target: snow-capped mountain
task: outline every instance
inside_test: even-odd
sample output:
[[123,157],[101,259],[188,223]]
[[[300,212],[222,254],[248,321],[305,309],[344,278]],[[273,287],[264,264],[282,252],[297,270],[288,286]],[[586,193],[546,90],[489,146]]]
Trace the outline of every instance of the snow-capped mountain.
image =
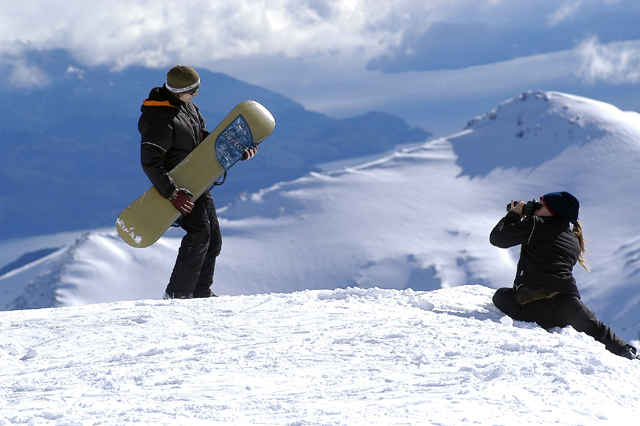
[[[478,283],[493,288],[511,285],[518,255],[517,249],[503,250],[490,246],[487,236],[512,198],[527,200],[548,192],[566,190],[579,197],[582,206],[580,217],[589,245],[592,274],[578,267],[574,271],[585,302],[606,322],[627,339],[637,339],[640,333],[640,288],[637,254],[640,244],[640,225],[632,218],[637,206],[632,194],[640,187],[640,116],[600,102],[560,93],[531,91],[507,101],[494,110],[471,121],[462,133],[393,152],[374,161],[321,173],[315,173],[250,194],[219,212],[223,234],[223,252],[217,263],[214,292],[227,295],[253,294],[351,287],[426,290]],[[149,249],[132,249],[120,241],[114,231],[92,232],[44,258],[0,277],[1,305],[4,309],[71,305],[161,297],[172,267],[180,236],[175,230]]]

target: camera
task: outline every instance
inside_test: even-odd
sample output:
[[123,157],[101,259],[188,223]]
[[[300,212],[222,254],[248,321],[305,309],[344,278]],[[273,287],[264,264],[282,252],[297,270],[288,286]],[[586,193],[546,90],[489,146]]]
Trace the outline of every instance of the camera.
[[[539,209],[543,206],[542,205],[537,199],[533,199],[533,200],[526,202],[524,207],[523,208],[522,216],[530,217],[531,216]],[[506,210],[509,211],[511,210],[511,203],[510,203],[506,205]],[[514,202],[514,207],[516,204],[516,202]]]

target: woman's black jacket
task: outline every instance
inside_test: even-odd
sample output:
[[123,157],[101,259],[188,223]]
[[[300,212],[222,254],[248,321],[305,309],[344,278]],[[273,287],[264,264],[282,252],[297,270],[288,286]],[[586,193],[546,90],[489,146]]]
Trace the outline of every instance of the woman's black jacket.
[[579,258],[580,248],[578,240],[570,228],[568,220],[561,216],[534,216],[521,220],[520,215],[514,212],[508,212],[506,216],[499,221],[490,234],[490,241],[492,245],[502,248],[507,248],[521,244],[521,248],[514,285],[515,290],[523,284],[550,289],[579,297],[579,293],[572,272],[574,266]]
[[185,103],[181,101],[164,87],[158,87],[153,89],[141,108],[142,113],[138,124],[138,128],[141,135],[141,162],[143,170],[161,195],[168,198],[176,188],[175,182],[166,174],[183,160],[208,135],[204,119],[196,106],[193,102]]

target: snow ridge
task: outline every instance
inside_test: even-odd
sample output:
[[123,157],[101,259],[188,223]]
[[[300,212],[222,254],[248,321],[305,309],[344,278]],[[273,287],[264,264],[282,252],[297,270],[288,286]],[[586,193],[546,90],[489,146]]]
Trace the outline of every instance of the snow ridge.
[[68,266],[73,263],[76,252],[80,250],[89,237],[90,233],[86,233],[85,235],[79,238],[72,244],[61,249],[42,259],[46,265],[40,273],[25,286],[17,297],[6,305],[5,309],[10,310],[49,308],[63,306],[63,305],[58,299],[58,292],[61,289],[70,287],[60,278],[63,277]]

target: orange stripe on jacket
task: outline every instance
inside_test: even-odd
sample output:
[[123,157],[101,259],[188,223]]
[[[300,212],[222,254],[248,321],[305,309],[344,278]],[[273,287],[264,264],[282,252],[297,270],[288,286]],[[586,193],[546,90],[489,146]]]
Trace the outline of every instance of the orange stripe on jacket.
[[176,107],[173,105],[168,101],[154,101],[147,99],[143,101],[143,105],[148,106],[168,106],[174,108]]

